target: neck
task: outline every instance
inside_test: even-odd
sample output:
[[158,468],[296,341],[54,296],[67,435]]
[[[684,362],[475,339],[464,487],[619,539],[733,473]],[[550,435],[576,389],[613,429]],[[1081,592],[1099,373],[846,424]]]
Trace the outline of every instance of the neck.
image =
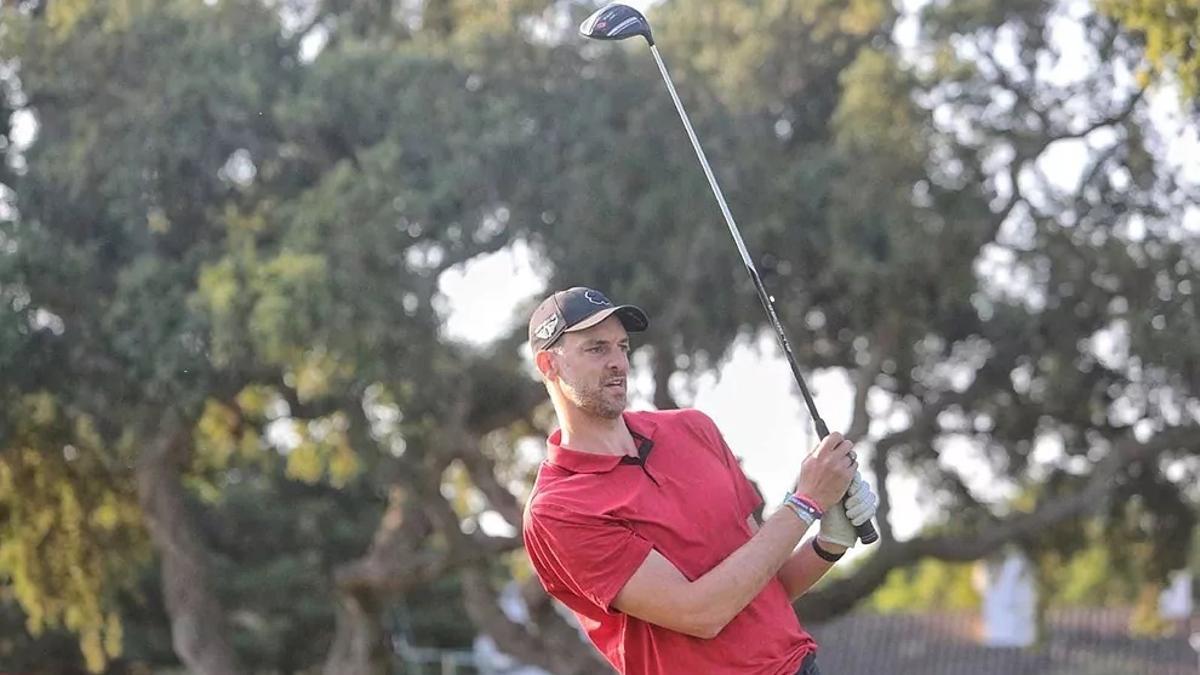
[[619,455],[637,455],[636,444],[622,416],[612,419],[598,417],[568,403],[555,406],[561,429],[561,444],[575,450],[600,454]]

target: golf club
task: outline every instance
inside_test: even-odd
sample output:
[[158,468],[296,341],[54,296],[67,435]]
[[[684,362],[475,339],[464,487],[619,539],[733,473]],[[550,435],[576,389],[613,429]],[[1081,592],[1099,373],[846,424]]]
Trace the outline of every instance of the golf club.
[[[726,202],[654,41],[648,21],[638,10],[618,2],[603,7],[592,14],[580,25],[580,32],[584,37],[601,40],[621,40],[640,35],[646,39],[691,142],[747,270],[754,284],[761,302],[775,330],[779,342],[802,394],[819,436],[823,439],[829,434],[828,427],[820,416],[794,356],[790,343],[775,310],[772,298],[766,290],[744,243],[743,239]],[[872,522],[868,521],[854,527],[859,538],[865,545],[877,541],[878,534]]]

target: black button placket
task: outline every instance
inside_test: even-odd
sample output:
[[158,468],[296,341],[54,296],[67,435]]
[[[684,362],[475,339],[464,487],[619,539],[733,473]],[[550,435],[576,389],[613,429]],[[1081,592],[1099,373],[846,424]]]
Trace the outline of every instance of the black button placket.
[[621,460],[621,464],[634,464],[640,467],[645,475],[658,487],[662,486],[649,471],[646,465],[646,461],[654,444],[650,439],[634,434],[635,440],[639,440],[639,445],[638,449],[639,457],[624,456]]

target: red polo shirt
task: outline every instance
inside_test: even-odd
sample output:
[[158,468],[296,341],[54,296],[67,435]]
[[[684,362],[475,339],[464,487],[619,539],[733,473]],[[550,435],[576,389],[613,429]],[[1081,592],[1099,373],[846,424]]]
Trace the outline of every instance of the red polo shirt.
[[620,673],[627,675],[675,674],[688,675],[794,675],[806,655],[816,650],[815,642],[799,624],[783,584],[774,578],[713,640],[696,638],[631,617],[610,607],[613,599],[654,548],[692,581],[702,576],[752,537],[747,519],[761,502],[711,419],[697,410],[625,412],[624,421],[639,443],[640,460],[578,451],[560,445],[560,430],[548,438],[548,457],[542,464],[524,516],[524,540],[535,571],[548,592],[571,609],[594,644]]

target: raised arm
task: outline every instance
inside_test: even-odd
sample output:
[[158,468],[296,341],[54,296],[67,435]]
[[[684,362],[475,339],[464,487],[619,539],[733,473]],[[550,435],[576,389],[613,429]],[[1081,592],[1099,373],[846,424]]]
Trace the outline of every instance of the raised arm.
[[[713,638],[745,607],[780,570],[813,522],[789,508],[782,508],[765,522],[751,538],[710,571],[691,582],[671,563],[656,551],[652,551],[614,598],[613,608],[648,622],[700,638]],[[824,439],[803,461],[795,492],[812,500],[823,510],[835,506],[854,475],[854,467],[849,455],[852,445],[837,432]]]

